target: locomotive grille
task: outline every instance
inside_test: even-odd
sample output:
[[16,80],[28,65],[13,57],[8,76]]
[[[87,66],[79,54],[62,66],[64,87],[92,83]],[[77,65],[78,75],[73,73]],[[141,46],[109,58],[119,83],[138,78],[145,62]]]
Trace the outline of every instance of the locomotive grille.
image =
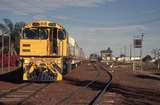
[[23,44],[23,47],[30,47],[32,45],[28,44]]

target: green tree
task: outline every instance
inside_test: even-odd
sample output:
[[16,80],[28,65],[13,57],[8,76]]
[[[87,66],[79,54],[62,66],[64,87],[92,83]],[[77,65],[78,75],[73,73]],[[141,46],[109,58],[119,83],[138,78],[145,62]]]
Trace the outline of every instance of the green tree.
[[23,22],[16,22],[15,27],[14,31],[15,29],[14,33],[15,39],[15,44],[14,42],[16,52],[19,53],[20,44],[19,41],[20,43],[20,38],[22,38],[21,34],[22,35],[21,33],[22,29],[22,27],[26,24]]
[[142,60],[144,61],[142,62],[148,62],[152,60],[152,57],[150,55],[146,55]]

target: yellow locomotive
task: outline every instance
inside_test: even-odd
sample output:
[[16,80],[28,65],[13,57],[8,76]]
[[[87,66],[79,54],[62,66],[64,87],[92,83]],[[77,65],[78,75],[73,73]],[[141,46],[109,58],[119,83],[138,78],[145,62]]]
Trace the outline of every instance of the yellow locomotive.
[[80,63],[84,56],[82,49],[78,47],[77,43],[74,40],[74,44],[70,41],[70,37],[65,29],[61,24],[55,23],[51,21],[45,20],[38,20],[40,21],[36,21],[26,24],[22,30],[23,30],[23,38],[20,39],[20,56],[23,61],[23,80],[32,81],[55,81],[62,80],[63,75],[71,71],[72,67],[72,65],[79,63]]

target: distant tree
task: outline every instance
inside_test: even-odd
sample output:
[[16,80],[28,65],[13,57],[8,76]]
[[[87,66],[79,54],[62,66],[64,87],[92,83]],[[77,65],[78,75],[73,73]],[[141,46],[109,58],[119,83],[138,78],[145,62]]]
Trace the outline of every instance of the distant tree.
[[142,62],[148,62],[152,60],[152,57],[150,55],[146,55],[142,60],[144,61]]
[[20,37],[21,29],[25,24],[24,22],[17,22],[16,24],[12,24],[14,23],[10,20],[11,19],[5,18],[3,19],[4,23],[0,23],[0,29],[3,33],[8,35],[9,37],[10,35],[11,41],[11,54],[15,53],[16,55],[18,51],[19,52],[18,50],[19,46],[19,40],[21,36]]
[[106,52],[112,54],[113,51],[112,51],[110,47],[108,47],[106,51],[108,51]]
[[14,42],[16,52],[19,53],[20,44],[19,41],[20,43],[20,38],[22,38],[21,34],[22,35],[21,33],[22,29],[22,28],[25,24],[25,22],[16,22],[15,26],[15,30],[14,34],[15,38],[15,44]]

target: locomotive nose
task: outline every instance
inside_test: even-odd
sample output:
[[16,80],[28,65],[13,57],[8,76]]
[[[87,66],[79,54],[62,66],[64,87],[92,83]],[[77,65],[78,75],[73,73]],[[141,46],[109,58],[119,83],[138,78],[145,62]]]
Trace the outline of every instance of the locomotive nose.
[[47,44],[47,40],[29,40],[23,39],[22,41],[21,39],[20,45],[21,49],[20,50],[20,55],[23,56],[47,56],[48,54]]

